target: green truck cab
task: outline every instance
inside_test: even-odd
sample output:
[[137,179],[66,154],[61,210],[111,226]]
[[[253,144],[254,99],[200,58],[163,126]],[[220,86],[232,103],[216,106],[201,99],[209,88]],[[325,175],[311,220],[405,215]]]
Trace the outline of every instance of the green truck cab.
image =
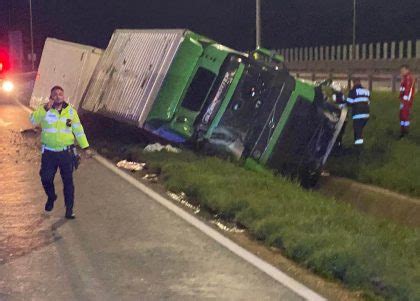
[[163,136],[169,140],[177,142],[184,142],[192,138],[195,132],[195,125],[196,121],[206,109],[211,98],[210,91],[221,84],[220,74],[224,72],[224,66],[230,62],[231,58],[234,53],[238,58],[245,55],[206,38],[191,33],[185,38],[178,51],[146,121],[145,128],[160,136]]
[[[189,142],[202,148],[205,152],[213,154],[226,154],[245,161],[250,165],[262,164],[280,171],[285,174],[315,181],[330,152],[343,121],[342,113],[339,108],[325,100],[320,87],[296,79],[289,74],[281,56],[264,49],[258,49],[249,54],[240,53],[215,43],[202,44],[202,54],[195,62],[195,67],[176,70],[177,56],[170,72],[186,75],[184,71],[190,74],[188,81],[184,80],[184,85],[177,86],[178,93],[176,98],[171,90],[170,77],[167,78],[149,115],[147,126],[158,135],[174,142]],[[171,100],[165,95],[172,95]]]
[[231,85],[223,100],[215,98],[211,100],[201,121],[196,122],[196,133],[195,138],[202,142],[206,152],[221,154],[229,154],[246,161],[248,165],[255,166],[254,162],[277,170],[286,175],[303,179],[306,185],[311,186],[317,179],[322,167],[325,163],[345,119],[345,112],[326,100],[322,92],[322,87],[298,80],[291,76],[283,64],[283,59],[263,49],[258,49],[246,58],[242,58],[238,72],[239,78],[236,82],[232,81]]

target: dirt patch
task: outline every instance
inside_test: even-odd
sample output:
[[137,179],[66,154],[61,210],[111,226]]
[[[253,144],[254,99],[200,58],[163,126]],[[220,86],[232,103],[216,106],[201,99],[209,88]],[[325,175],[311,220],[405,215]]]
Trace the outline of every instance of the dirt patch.
[[393,192],[385,189],[357,182],[349,179],[331,176],[326,177],[322,177],[319,183],[318,191],[325,195],[350,204],[359,210],[378,217],[389,219],[401,224],[412,227],[420,227],[420,200]]

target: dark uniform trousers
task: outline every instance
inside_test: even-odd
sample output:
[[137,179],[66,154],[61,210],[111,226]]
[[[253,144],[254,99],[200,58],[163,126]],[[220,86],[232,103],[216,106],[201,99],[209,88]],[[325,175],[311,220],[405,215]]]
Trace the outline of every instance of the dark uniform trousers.
[[366,89],[359,83],[358,83],[349,91],[349,95],[347,101],[352,108],[352,114],[354,134],[355,145],[361,145],[364,143],[363,138],[363,130],[367,123],[370,115],[370,91]]
[[59,152],[54,152],[45,149],[42,155],[40,175],[42,184],[47,195],[49,201],[55,201],[56,197],[55,189],[54,184],[54,179],[58,168],[59,168],[64,187],[63,194],[64,192],[65,205],[68,210],[72,210],[74,202],[74,195],[73,172],[73,162],[71,150],[67,150]]
[[368,121],[368,118],[365,118],[361,119],[355,119],[353,120],[354,136],[354,140],[356,141],[360,139],[363,139],[363,130],[366,125]]

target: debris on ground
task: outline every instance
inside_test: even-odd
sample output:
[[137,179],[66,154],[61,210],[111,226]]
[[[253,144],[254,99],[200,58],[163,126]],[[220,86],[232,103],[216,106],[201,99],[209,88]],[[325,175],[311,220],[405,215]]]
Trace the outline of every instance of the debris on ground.
[[158,175],[156,174],[147,174],[143,176],[142,179],[155,183],[158,181]]
[[234,233],[241,233],[245,232],[245,229],[241,229],[235,226],[230,227],[223,223],[222,220],[218,219],[214,219],[216,220],[212,220],[211,223],[215,225],[220,229],[227,232]]
[[123,161],[119,161],[116,166],[120,168],[123,168],[132,171],[138,171],[143,170],[146,164],[146,163],[131,162],[126,160],[121,160]]
[[179,153],[182,151],[178,148],[174,147],[169,144],[165,146],[164,146],[159,143],[154,143],[156,144],[151,144],[147,145],[144,149],[144,152],[159,152],[163,150],[174,153]]
[[184,192],[176,193],[168,191],[167,194],[172,199],[180,203],[186,207],[193,210],[194,212],[194,214],[198,214],[201,211],[200,206],[196,206],[188,202],[186,195]]

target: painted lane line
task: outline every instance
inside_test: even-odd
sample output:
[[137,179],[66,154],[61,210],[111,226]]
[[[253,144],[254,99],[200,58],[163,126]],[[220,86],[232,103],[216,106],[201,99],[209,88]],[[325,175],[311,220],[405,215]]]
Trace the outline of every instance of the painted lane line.
[[15,99],[13,100],[24,110],[30,114],[34,111],[30,108],[29,108],[21,103],[19,100]]

